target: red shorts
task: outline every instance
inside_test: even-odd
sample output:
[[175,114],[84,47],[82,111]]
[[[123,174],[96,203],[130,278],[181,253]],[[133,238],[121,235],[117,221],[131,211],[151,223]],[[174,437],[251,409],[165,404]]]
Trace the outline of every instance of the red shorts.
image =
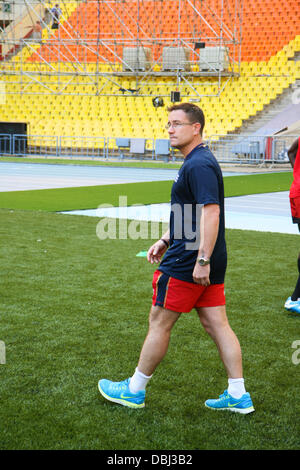
[[158,270],[154,272],[152,284],[153,290],[152,306],[160,306],[166,309],[174,311],[178,313],[187,313],[196,307],[213,307],[223,305],[225,305],[225,299],[224,284],[212,284],[206,287],[200,285],[176,279]]
[[296,197],[294,198],[290,198],[291,213],[293,221],[293,223],[300,223],[300,197]]

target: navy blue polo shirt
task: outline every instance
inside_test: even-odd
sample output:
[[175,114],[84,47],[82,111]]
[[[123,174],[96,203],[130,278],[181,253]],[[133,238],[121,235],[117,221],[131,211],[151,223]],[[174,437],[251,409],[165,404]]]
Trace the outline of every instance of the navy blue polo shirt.
[[159,270],[175,278],[189,282],[194,282],[192,276],[198,253],[200,236],[199,231],[201,211],[202,206],[208,204],[218,204],[220,208],[219,229],[217,238],[211,258],[210,284],[224,283],[227,261],[227,255],[225,237],[224,204],[224,190],[222,173],[219,164],[207,146],[200,144],[188,154],[176,177],[172,187],[171,196],[171,209],[169,226],[170,232],[170,245],[159,266]]

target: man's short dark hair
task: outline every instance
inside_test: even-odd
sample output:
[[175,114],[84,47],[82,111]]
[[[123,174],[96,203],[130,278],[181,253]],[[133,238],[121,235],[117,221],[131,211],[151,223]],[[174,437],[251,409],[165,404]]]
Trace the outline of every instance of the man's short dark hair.
[[189,122],[198,122],[201,124],[201,128],[200,132],[202,136],[203,131],[205,124],[205,119],[204,114],[201,108],[198,107],[198,106],[191,103],[182,103],[174,105],[173,105],[168,108],[168,112],[180,110],[184,111],[187,115]]

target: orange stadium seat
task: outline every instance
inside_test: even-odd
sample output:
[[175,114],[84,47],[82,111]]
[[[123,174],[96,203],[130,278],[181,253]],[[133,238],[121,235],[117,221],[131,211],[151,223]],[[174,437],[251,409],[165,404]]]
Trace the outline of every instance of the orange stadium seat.
[[[244,0],[243,5],[243,35],[242,60],[249,62],[254,60],[259,61],[268,60],[299,33],[300,22],[299,11],[295,11],[295,0],[287,0],[283,2],[279,0],[268,1],[264,0]],[[98,11],[96,2],[82,2],[70,16],[65,27],[55,34],[54,38],[58,37],[65,39],[76,32],[78,37],[97,38],[97,27],[100,23],[99,39],[114,39],[116,35],[125,38],[129,30],[133,35],[137,33],[137,25],[134,19],[137,15],[137,4],[130,2],[130,10],[123,2],[111,1],[108,7],[105,3],[101,3]],[[174,35],[178,33],[178,3],[171,0],[165,0],[160,7],[150,1],[139,8],[139,30],[140,38],[152,32],[151,22],[159,17],[160,23],[155,25],[157,33],[168,33]],[[195,12],[189,2],[181,11],[181,34],[190,34],[195,26]],[[56,48],[48,44],[42,46],[39,52],[47,61],[49,56],[47,51],[50,47],[57,56]],[[217,11],[220,7],[220,1],[207,0],[208,7]],[[225,8],[223,12],[223,19],[224,23],[230,24],[230,8]],[[78,60],[82,59],[81,46],[70,48]],[[209,34],[209,29],[204,21],[201,27],[203,36]],[[96,54],[88,54],[88,60],[96,62]],[[37,55],[32,54],[30,61],[38,60]],[[71,60],[66,53],[66,61]],[[106,56],[104,48],[101,53]],[[116,15],[111,14],[114,10]]]

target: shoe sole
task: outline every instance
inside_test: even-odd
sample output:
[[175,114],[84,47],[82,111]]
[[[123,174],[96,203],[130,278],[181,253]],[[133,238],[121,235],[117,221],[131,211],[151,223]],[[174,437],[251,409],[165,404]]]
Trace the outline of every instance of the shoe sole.
[[145,402],[141,403],[143,404],[138,404],[132,403],[122,399],[113,398],[107,395],[101,388],[99,382],[98,384],[98,388],[100,393],[103,397],[109,401],[119,404],[123,406],[127,406],[128,407],[137,409],[146,407],[145,406]]
[[210,406],[205,403],[205,406],[210,409],[213,410],[221,411],[226,410],[233,412],[234,412],[242,414],[248,414],[255,411],[255,410],[253,406],[246,408],[243,409],[241,408],[228,407],[224,408],[215,408]]
[[300,314],[299,310],[297,310],[292,307],[285,307],[287,311],[295,313]]

